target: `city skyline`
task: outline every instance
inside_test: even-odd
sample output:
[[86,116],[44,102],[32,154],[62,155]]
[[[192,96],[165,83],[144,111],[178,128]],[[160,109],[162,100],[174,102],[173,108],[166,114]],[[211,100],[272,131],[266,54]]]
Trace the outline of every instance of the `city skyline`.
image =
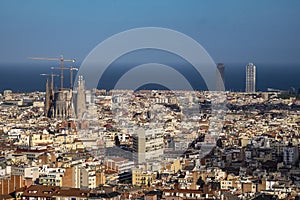
[[[216,63],[224,63],[226,67],[226,89],[233,91],[244,91],[245,83],[240,72],[246,63],[253,62],[260,66],[257,76],[266,76],[264,71],[272,71],[273,75],[265,79],[258,77],[260,81],[257,85],[257,90],[266,91],[268,87],[282,90],[286,90],[292,87],[299,89],[300,85],[297,81],[298,68],[300,62],[298,54],[300,46],[298,38],[300,27],[297,7],[300,2],[292,0],[285,3],[278,1],[267,2],[255,1],[247,2],[229,1],[216,4],[208,1],[193,1],[185,2],[180,0],[163,2],[133,1],[129,2],[113,1],[91,2],[87,4],[82,1],[71,2],[67,1],[62,2],[48,1],[42,3],[31,1],[24,3],[18,3],[4,0],[0,2],[0,23],[3,28],[0,37],[0,68],[2,72],[0,78],[1,91],[9,89],[16,91],[25,91],[42,90],[37,86],[42,84],[41,78],[37,78],[38,73],[50,73],[48,67],[58,67],[58,62],[33,61],[27,58],[36,56],[49,57],[58,57],[62,54],[67,58],[76,58],[75,67],[80,67],[83,60],[96,45],[115,34],[132,28],[151,27],[160,27],[167,28],[182,32],[202,45]],[[165,63],[174,68],[179,69],[183,67],[185,63],[180,60],[178,55],[170,55],[163,51],[144,49],[137,51],[131,52],[118,58],[112,65],[118,65],[119,72],[111,71],[112,78],[106,78],[101,84],[105,88],[113,88],[108,82],[113,81],[132,66],[149,62]],[[186,70],[186,76],[194,76],[188,69],[180,70],[181,74]],[[46,70],[38,72],[39,69],[32,69],[38,65]],[[201,84],[194,86],[198,88],[203,88]],[[7,76],[14,77],[20,77],[15,80]],[[255,31],[255,35],[251,33],[250,29]],[[255,15],[252,15],[252,10],[255,10]],[[28,83],[34,81],[33,86]],[[66,16],[65,12],[72,13]],[[294,73],[288,72],[295,69]]]
[[29,1],[1,0],[0,6],[0,200],[57,200],[122,200],[148,200],[237,199],[259,200],[300,199],[300,56],[300,23],[299,0],[258,0],[249,1],[231,0],[226,1],[198,0],[151,0],[63,0]]

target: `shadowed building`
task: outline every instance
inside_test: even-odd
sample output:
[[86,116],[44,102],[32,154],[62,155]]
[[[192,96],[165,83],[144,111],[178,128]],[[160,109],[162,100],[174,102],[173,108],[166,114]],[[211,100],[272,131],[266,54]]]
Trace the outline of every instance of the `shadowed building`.
[[25,177],[21,175],[12,175],[8,176],[1,176],[0,179],[0,193],[1,195],[5,195],[9,194],[18,189],[22,188],[26,186],[29,186],[34,183],[33,182],[32,179],[27,178],[23,178]]
[[75,112],[78,119],[82,119],[83,116],[86,110],[86,104],[85,87],[85,83],[82,76],[79,76],[78,83],[78,84],[74,91],[70,89],[64,89],[54,90],[53,84],[52,80],[50,83],[47,79],[46,85],[45,108],[45,116],[50,117],[48,118],[66,119],[73,116],[72,98],[73,100],[74,98]]
[[49,84],[49,82],[47,79],[46,86],[45,107],[45,116],[50,117],[48,118],[66,119],[72,115],[72,105],[71,107],[72,91],[69,89],[60,89],[56,91],[54,89],[52,80]]
[[65,119],[71,116],[71,105],[72,91],[67,89],[68,90],[60,90],[54,93],[54,117],[60,119]]
[[225,67],[223,63],[219,63],[217,64],[216,79],[216,91],[225,91]]
[[52,89],[53,90],[50,84],[49,83],[48,79],[47,78],[46,85],[46,91],[45,102],[44,113],[46,117],[50,117],[51,115],[50,111],[51,105],[51,100],[53,100],[53,93]]

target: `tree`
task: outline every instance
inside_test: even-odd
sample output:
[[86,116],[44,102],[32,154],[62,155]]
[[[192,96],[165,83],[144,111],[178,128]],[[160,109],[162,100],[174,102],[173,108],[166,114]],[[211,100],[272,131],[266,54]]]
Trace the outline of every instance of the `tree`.
[[115,139],[115,144],[116,146],[120,146],[120,141],[118,135],[116,135],[114,139]]

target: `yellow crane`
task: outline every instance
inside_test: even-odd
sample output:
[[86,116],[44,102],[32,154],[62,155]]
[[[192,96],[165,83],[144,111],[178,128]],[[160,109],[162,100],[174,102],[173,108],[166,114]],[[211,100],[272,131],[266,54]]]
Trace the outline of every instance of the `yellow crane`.
[[53,61],[51,60],[56,61],[60,61],[61,65],[60,68],[61,72],[60,76],[61,84],[61,89],[63,89],[64,79],[64,62],[71,62],[73,63],[77,61],[74,59],[64,59],[63,55],[61,55],[60,58],[56,58],[40,57],[29,57],[29,59],[36,60],[46,60]]

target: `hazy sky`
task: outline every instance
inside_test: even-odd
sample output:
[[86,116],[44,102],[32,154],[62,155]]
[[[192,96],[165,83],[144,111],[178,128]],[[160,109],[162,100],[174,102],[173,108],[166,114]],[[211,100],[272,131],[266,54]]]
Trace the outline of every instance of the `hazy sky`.
[[0,63],[29,62],[26,58],[30,56],[58,56],[62,54],[69,58],[75,58],[80,61],[100,42],[112,35],[125,30],[138,27],[153,26],[169,28],[179,31],[197,40],[208,52],[216,62],[236,62],[287,63],[300,63],[300,0],[251,0],[247,1],[237,0],[218,1],[214,0],[151,0],[147,1],[139,0],[53,0],[49,1],[35,0],[18,1],[14,0],[0,0]]

